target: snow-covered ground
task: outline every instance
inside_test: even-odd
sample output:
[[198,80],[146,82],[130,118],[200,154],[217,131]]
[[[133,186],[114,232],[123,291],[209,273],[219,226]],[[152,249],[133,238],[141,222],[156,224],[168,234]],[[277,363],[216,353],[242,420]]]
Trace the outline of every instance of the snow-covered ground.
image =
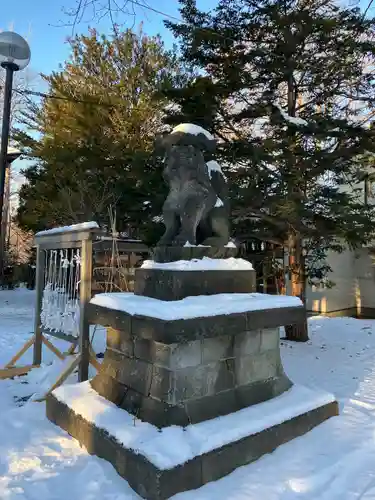
[[[282,354],[286,371],[291,379],[312,388],[321,388],[334,393],[340,402],[340,416],[329,420],[306,435],[283,446],[255,463],[238,469],[230,475],[197,491],[188,492],[175,496],[179,500],[355,500],[375,500],[375,321],[344,318],[313,318],[309,324],[311,341],[306,344],[293,344],[282,341]],[[61,500],[70,499],[93,500],[99,496],[104,500],[127,500],[139,498],[117,474],[109,463],[87,454],[78,443],[46,419],[44,403],[25,402],[24,398],[45,388],[61,366],[56,362],[51,366],[38,369],[27,376],[11,381],[0,381],[0,500]],[[21,290],[0,293],[0,366],[6,363],[30,336],[33,329],[33,292]],[[95,350],[103,350],[103,333],[97,332],[95,336]],[[46,363],[54,359],[53,353],[45,352]],[[25,363],[31,362],[31,352],[25,356]],[[64,342],[55,342],[57,346],[64,349]]]

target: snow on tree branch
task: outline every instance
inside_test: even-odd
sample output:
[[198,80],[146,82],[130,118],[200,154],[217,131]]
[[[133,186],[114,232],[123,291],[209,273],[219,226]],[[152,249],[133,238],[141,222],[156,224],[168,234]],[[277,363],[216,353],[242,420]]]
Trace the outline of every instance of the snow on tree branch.
[[299,117],[295,117],[291,116],[284,110],[282,108],[279,104],[275,104],[275,106],[279,111],[284,120],[295,125],[300,126],[307,126],[308,122],[305,120]]

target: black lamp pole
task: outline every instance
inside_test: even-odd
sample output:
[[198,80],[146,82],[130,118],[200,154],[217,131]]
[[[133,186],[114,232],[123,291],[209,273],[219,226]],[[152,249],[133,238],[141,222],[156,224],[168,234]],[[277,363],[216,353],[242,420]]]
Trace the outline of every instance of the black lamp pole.
[[[0,65],[6,70],[6,75],[4,91],[4,97],[2,123],[1,141],[0,148],[0,227],[2,231],[5,227],[3,219],[4,215],[3,207],[4,203],[4,195],[6,174],[7,162],[7,158],[10,127],[11,102],[14,70],[16,72],[19,68],[15,63],[5,62]],[[5,250],[5,235],[1,233],[0,238],[0,284],[3,284],[4,272]]]

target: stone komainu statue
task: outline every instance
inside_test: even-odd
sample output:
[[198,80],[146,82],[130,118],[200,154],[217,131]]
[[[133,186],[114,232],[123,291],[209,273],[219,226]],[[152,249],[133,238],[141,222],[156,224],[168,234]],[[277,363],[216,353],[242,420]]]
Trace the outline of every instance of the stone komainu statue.
[[187,244],[194,245],[202,244],[210,246],[221,247],[227,244],[230,236],[229,223],[229,209],[228,188],[226,179],[217,163],[213,160],[206,163],[204,153],[212,155],[216,147],[216,141],[202,128],[191,124],[183,124],[175,128],[172,133],[160,138],[159,144],[165,152],[165,166],[163,174],[165,180],[169,186],[169,193],[163,207],[163,218],[166,229],[157,246],[172,245],[183,246]]

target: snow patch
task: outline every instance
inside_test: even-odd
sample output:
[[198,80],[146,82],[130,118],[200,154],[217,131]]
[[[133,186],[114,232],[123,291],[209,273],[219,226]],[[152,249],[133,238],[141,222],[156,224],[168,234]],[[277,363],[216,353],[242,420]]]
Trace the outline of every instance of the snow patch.
[[173,129],[171,133],[176,133],[180,132],[195,135],[203,134],[208,140],[213,141],[215,140],[212,134],[211,135],[208,131],[201,127],[197,125],[189,123],[182,123],[184,124],[180,124]]
[[291,116],[284,110],[282,108],[279,104],[275,104],[275,105],[278,109],[280,112],[282,116],[287,122],[292,123],[295,125],[301,126],[305,126],[309,123],[305,120],[301,118],[297,117],[293,117]]
[[[290,379],[313,389],[319,388],[334,393],[340,404],[340,415],[325,422],[310,432],[284,445],[254,463],[239,468],[220,480],[208,483],[197,491],[188,491],[177,495],[173,500],[317,500],[336,500],[373,499],[375,491],[374,470],[375,403],[375,321],[343,317],[335,318],[315,317],[308,320],[310,341],[305,343],[281,341],[281,354],[285,370]],[[101,500],[135,500],[138,496],[107,462],[91,455],[63,430],[49,422],[45,415],[45,404],[20,401],[34,392],[43,392],[37,387],[46,381],[43,372],[52,368],[43,366],[22,377],[0,381],[0,498],[6,500],[36,499],[41,500],[91,499],[100,495]],[[0,366],[5,365],[31,336],[33,331],[35,292],[23,289],[10,291],[0,289]],[[97,353],[105,350],[105,328],[94,335],[94,348]],[[48,363],[56,359],[53,353],[43,345],[43,362]],[[69,343],[53,338],[53,343],[62,351],[69,349]],[[19,361],[20,365],[32,363],[32,348]]]
[[275,296],[257,293],[235,293],[219,294],[208,296],[197,296],[187,297],[178,301],[169,302],[148,297],[135,295],[127,292],[121,292],[117,293],[104,293],[96,295],[91,299],[90,303],[99,306],[119,311],[125,312],[131,315],[139,315],[171,321],[175,320],[208,317],[263,310],[302,306],[302,302],[299,298],[290,296]]
[[73,225],[54,228],[47,230],[38,232],[35,236],[42,236],[61,233],[80,231],[90,229],[94,229],[99,228],[99,225],[94,221],[89,221],[91,222],[86,222],[78,224]]
[[10,155],[21,155],[22,151],[18,149],[11,146],[10,145],[7,149],[7,154]]
[[197,248],[199,247],[208,248],[211,246],[205,245],[200,244],[198,245],[194,245],[189,242],[188,240],[184,245],[184,248]]
[[250,262],[240,258],[214,259],[212,258],[204,257],[201,259],[183,260],[164,263],[156,262],[152,260],[145,260],[140,268],[147,269],[153,269],[176,270],[185,271],[183,270],[194,271],[210,270],[221,271],[226,271],[231,270],[236,271],[253,270],[253,266]]
[[226,177],[223,172],[221,167],[218,162],[214,160],[211,160],[206,163],[208,169],[209,177],[212,178],[212,172],[214,171],[219,172],[226,180]]
[[[195,247],[201,247],[208,248],[211,246],[209,245],[203,245],[201,244],[197,245],[193,245],[189,242],[187,241],[184,245],[184,247],[190,247],[188,248]],[[231,241],[227,243],[229,244],[224,245],[224,248],[237,248],[236,244],[232,241]]]
[[322,391],[315,391],[303,386],[295,385],[288,391],[273,399],[241,410],[231,414],[185,427],[171,426],[160,430],[151,424],[143,422],[99,395],[91,388],[89,381],[83,383],[59,387],[53,393],[56,398],[70,407],[74,413],[93,423],[99,428],[103,429],[125,447],[141,454],[159,468],[164,470],[173,468],[209,451],[257,433],[319,407],[335,401],[335,396]]
[[[64,371],[69,367],[72,361],[72,357],[68,356],[65,360],[54,360],[51,364],[40,367],[43,369],[33,369],[29,374],[27,380],[27,384],[34,388],[35,392],[31,395],[30,401],[36,401],[44,397],[44,396],[56,382]],[[76,374],[72,373],[64,383],[76,384]],[[54,338],[51,342],[55,343]]]
[[218,197],[217,196],[217,200],[215,204],[215,207],[220,207],[224,205],[223,201]]

